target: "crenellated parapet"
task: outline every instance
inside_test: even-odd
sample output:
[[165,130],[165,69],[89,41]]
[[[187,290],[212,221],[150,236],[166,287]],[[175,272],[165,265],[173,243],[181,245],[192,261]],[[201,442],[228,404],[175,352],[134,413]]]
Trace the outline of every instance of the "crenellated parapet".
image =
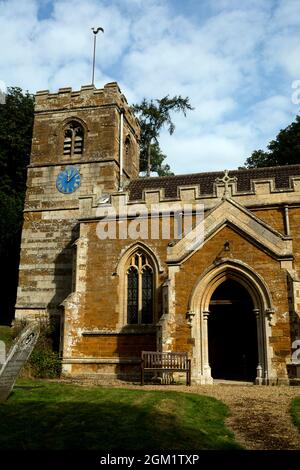
[[128,188],[130,202],[141,202],[147,204],[173,201],[190,202],[200,202],[204,204],[206,209],[211,209],[218,201],[225,197],[232,197],[239,203],[248,207],[253,207],[288,204],[298,204],[300,200],[300,164],[291,166],[246,170],[235,170],[228,172],[216,172],[185,175],[178,175],[171,177],[148,178],[133,180]]
[[89,107],[89,108],[103,106],[116,106],[120,109],[126,110],[126,117],[130,122],[133,127],[138,126],[137,120],[129,106],[126,98],[122,93],[116,81],[105,84],[103,88],[98,89],[93,85],[82,86],[80,90],[74,90],[70,87],[59,88],[58,92],[54,93],[50,93],[49,90],[42,90],[37,92],[35,96],[35,113],[41,113],[59,111],[74,110]]

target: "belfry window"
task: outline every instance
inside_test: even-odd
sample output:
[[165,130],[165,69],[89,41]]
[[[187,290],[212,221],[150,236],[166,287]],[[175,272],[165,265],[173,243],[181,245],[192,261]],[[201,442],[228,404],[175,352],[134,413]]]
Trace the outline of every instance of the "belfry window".
[[83,127],[79,123],[75,121],[69,122],[64,131],[64,145],[63,152],[65,156],[71,156],[81,155],[83,152],[84,136],[84,132]]
[[136,252],[130,259],[129,266],[127,270],[127,324],[153,324],[153,298],[154,282],[153,269],[150,262],[145,254],[141,252]]

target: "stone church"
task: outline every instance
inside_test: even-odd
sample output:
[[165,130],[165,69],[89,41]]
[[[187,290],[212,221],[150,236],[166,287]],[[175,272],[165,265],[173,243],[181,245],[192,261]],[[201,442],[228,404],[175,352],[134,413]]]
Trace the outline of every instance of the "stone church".
[[[141,350],[187,352],[192,362],[192,383],[209,384],[215,379],[242,380],[265,384],[288,383],[293,374],[293,346],[300,335],[300,165],[268,168],[199,173],[164,177],[139,178],[139,125],[117,83],[108,83],[101,89],[84,85],[79,92],[63,87],[56,93],[41,91],[36,94],[35,115],[31,158],[28,173],[16,310],[16,319],[55,319],[60,326],[60,349],[64,375],[91,375],[129,379],[139,374]],[[190,217],[183,230],[182,225],[186,212]]]

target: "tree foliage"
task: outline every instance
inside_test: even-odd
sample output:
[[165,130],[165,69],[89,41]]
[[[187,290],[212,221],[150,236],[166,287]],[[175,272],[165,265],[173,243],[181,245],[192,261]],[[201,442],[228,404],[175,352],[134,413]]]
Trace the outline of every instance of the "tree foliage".
[[267,147],[268,151],[258,150],[254,151],[250,157],[246,160],[245,164],[247,168],[263,167],[284,165],[299,164],[300,162],[300,116],[298,115],[293,123],[292,123],[284,129],[280,130],[276,138],[269,143]]
[[170,135],[174,134],[175,126],[171,118],[171,112],[182,112],[186,117],[186,112],[193,109],[190,103],[188,97],[184,98],[179,95],[171,98],[167,95],[161,99],[152,100],[148,100],[144,98],[140,104],[136,104],[132,106],[133,111],[139,120],[141,128],[140,155],[140,171],[146,171],[149,177],[151,171],[156,171],[161,176],[168,174],[172,174],[169,165],[163,165],[163,161],[166,157],[162,152],[159,145],[159,136],[162,129],[166,127]]
[[1,265],[5,267],[3,293],[0,304],[0,323],[6,322],[9,316],[11,317],[15,299],[20,245],[20,239],[22,223],[22,215],[26,186],[26,168],[29,163],[32,131],[34,98],[28,92],[24,94],[20,88],[13,87],[8,89],[4,102],[0,104],[0,257]]
[[[151,167],[149,171],[157,172],[158,176],[169,176],[175,174],[171,170],[170,166],[162,162],[168,157],[161,151],[159,144],[156,142],[150,144]],[[144,160],[141,155],[140,160],[141,171],[147,171],[147,167],[148,159]],[[143,154],[148,156],[148,150]]]

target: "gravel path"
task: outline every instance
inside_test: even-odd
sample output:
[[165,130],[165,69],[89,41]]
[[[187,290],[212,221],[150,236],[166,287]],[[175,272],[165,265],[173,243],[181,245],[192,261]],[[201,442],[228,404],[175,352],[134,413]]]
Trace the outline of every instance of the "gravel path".
[[[300,387],[284,386],[262,386],[229,384],[201,385],[194,385],[190,387],[179,385],[147,385],[142,388],[138,385],[133,385],[123,382],[112,382],[104,385],[119,387],[134,388],[145,390],[172,390],[211,396],[222,401],[228,405],[231,413],[226,420],[227,427],[233,431],[237,441],[247,449],[252,450],[300,450],[300,432],[292,422],[289,410],[292,398],[300,397]],[[78,383],[82,385],[93,385],[85,382]],[[78,382],[71,379],[74,384]]]
[[[289,410],[292,399],[300,396],[300,388],[296,387],[280,386],[229,385],[219,384],[220,385],[206,386],[205,385],[188,387],[182,386],[165,386],[164,388],[208,395],[220,400],[227,404],[231,412],[231,416],[227,418],[226,423],[227,427],[233,431],[237,441],[247,449],[256,450],[300,450],[300,432],[292,422]],[[158,387],[146,386],[145,389],[158,389]]]

